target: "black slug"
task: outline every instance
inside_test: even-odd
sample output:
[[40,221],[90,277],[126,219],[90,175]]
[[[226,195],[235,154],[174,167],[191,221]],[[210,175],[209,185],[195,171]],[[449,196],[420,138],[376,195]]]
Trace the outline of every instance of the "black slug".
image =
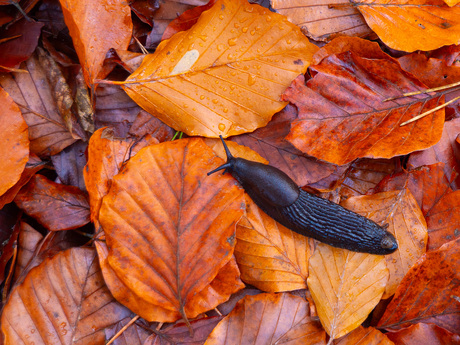
[[268,215],[284,226],[302,235],[310,237],[335,247],[344,248],[352,251],[383,255],[393,253],[398,247],[395,237],[383,227],[369,219],[332,202],[309,193],[298,187],[290,177],[280,170],[272,166],[232,156],[221,135],[220,136],[227,155],[227,162],[206,175],[209,175],[224,169],[224,175],[228,170],[232,175],[242,186],[256,204]]

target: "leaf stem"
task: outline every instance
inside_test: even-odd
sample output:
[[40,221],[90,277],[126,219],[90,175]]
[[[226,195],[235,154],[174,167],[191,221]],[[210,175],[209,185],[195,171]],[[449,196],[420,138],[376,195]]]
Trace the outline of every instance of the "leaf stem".
[[447,106],[448,105],[460,99],[460,96],[457,97],[441,105],[436,107],[417,116],[411,119],[400,124],[400,126],[403,126],[415,121],[428,115]]

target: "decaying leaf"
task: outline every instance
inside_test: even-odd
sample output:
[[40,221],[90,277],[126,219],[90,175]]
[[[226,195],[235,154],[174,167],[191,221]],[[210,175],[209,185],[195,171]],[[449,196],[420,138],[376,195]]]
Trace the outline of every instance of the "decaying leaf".
[[109,250],[108,263],[118,277],[136,297],[169,312],[169,319],[161,319],[145,307],[138,313],[148,320],[173,321],[181,316],[191,318],[224,302],[234,292],[242,287],[238,281],[238,275],[231,275],[233,283],[209,303],[204,303],[200,292],[208,287],[231,258],[234,246],[235,225],[243,213],[243,192],[231,177],[214,175],[207,178],[206,172],[212,170],[221,162],[204,143],[201,139],[185,139],[146,147],[128,162],[120,173],[113,178],[109,193],[103,199],[99,220],[105,232]]
[[363,15],[366,21],[371,28],[385,44],[394,49],[410,52],[417,50],[432,50],[447,45],[456,44],[460,44],[460,6],[449,7],[441,0],[417,0],[413,1],[399,0],[351,0]]
[[0,160],[2,163],[2,169],[0,169],[0,197],[19,180],[28,160],[29,154],[29,148],[28,127],[18,107],[4,89],[0,87],[0,104],[2,104],[2,110],[0,114],[0,136],[2,139],[2,144],[0,147]]
[[251,131],[266,125],[274,113],[282,109],[287,104],[279,99],[281,95],[292,80],[298,75],[305,72],[312,54],[317,50],[300,31],[298,27],[288,22],[285,17],[271,12],[258,5],[251,5],[245,0],[218,0],[210,10],[204,12],[191,30],[179,32],[170,39],[162,42],[154,53],[146,56],[141,66],[123,83],[123,87],[130,97],[146,110],[177,130],[193,135],[216,137],[221,134],[225,137]]
[[324,328],[331,338],[335,339],[349,333],[363,322],[381,298],[388,280],[389,272],[386,266],[384,256],[353,252],[344,249],[336,248],[320,243],[309,262],[309,276],[307,282],[318,312],[319,317]]
[[115,323],[131,314],[131,312],[116,302],[105,285],[103,280],[94,249],[86,248],[74,248],[61,252],[52,258],[46,258],[43,263],[31,270],[23,282],[12,291],[2,313],[1,322],[5,345],[29,344],[33,343],[38,344],[104,344],[105,340],[104,328]]
[[314,250],[311,239],[296,233],[286,228],[268,216],[256,206],[252,200],[247,195],[246,200],[247,209],[246,215],[237,225],[235,254],[241,273],[242,280],[264,291],[271,292],[289,291],[299,289],[306,288],[306,281],[308,274],[308,260]]
[[204,345],[257,344],[305,344],[307,340],[309,344],[325,345],[325,333],[321,328],[318,321],[313,321],[309,314],[308,303],[302,298],[285,293],[280,294],[261,294],[254,296],[247,296],[238,303],[231,313],[222,320],[211,333]]

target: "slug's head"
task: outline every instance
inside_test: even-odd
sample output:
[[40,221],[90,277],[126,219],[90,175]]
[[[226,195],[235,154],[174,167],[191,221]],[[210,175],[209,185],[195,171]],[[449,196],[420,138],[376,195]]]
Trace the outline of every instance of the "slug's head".
[[385,224],[383,227],[385,230],[385,233],[382,238],[380,244],[381,248],[384,253],[382,254],[388,254],[392,253],[398,249],[398,245],[394,235],[387,231],[386,230],[388,228],[388,224]]
[[227,157],[227,161],[226,163],[211,171],[207,173],[207,177],[208,176],[218,171],[223,170],[224,170],[223,174],[224,174],[228,171],[232,171],[236,160],[231,153],[223,139],[222,135],[219,136],[223,144]]

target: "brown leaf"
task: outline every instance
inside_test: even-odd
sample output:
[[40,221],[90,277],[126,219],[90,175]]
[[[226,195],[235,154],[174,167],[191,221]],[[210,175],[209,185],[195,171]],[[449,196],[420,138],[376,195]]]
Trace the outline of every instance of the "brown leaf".
[[86,248],[74,248],[60,253],[52,258],[48,258],[40,265],[31,270],[23,282],[12,291],[3,311],[1,321],[5,345],[33,343],[38,344],[105,344],[104,328],[131,314],[131,312],[116,302],[104,284],[94,249]]
[[130,42],[132,31],[132,24],[129,4],[121,0],[117,0],[109,1],[105,0],[99,1],[88,1],[60,0],[65,22],[68,28],[84,72],[85,79],[88,86],[92,86],[96,78],[105,78],[105,75],[100,75],[106,54],[110,48],[126,50]]
[[285,293],[279,294],[261,294],[254,296],[247,296],[236,305],[232,312],[219,323],[210,335],[205,345],[224,344],[242,344],[246,345],[255,344],[305,344],[308,339],[308,344],[325,344],[325,333],[321,328],[319,322],[312,320],[309,315],[308,303],[302,298]]
[[435,144],[441,138],[441,129],[444,119],[444,110],[440,110],[408,125],[400,127],[401,123],[444,102],[442,96],[405,98],[383,103],[384,99],[406,92],[424,89],[423,85],[412,76],[401,69],[397,62],[387,59],[371,59],[359,56],[352,51],[326,57],[320,64],[311,67],[314,77],[305,84],[303,76],[299,76],[285,92],[284,97],[299,108],[299,118],[293,122],[290,133],[286,139],[303,152],[329,162],[341,165],[362,157],[379,158],[388,158],[427,148]]
[[305,72],[311,56],[317,49],[297,28],[283,17],[257,5],[250,5],[244,0],[218,0],[210,10],[204,12],[192,29],[180,32],[160,44],[154,54],[150,54],[145,57],[140,68],[124,82],[123,87],[130,97],[146,110],[170,126],[189,135],[199,135],[216,138],[220,133],[225,137],[251,131],[266,125],[274,113],[282,109],[287,104],[279,99],[283,91],[298,74]]
[[[104,229],[109,249],[108,263],[118,277],[139,298],[167,310],[177,318],[179,314],[190,319],[208,310],[209,306],[201,301],[203,296],[199,293],[209,285],[224,265],[231,259],[234,245],[235,224],[242,215],[243,192],[229,176],[205,176],[205,172],[211,170],[221,162],[200,139],[185,139],[146,147],[128,162],[125,167],[113,180],[109,193],[103,200],[99,219]],[[231,294],[242,287],[233,274],[228,274],[233,279],[232,291],[226,290],[214,297],[220,301],[213,307],[226,300]],[[173,321],[161,319],[144,309],[139,314],[147,320]]]
[[14,186],[7,190],[4,194],[0,196],[0,208],[13,201],[16,195],[19,191],[30,179],[34,174],[44,167],[46,163],[41,161],[34,153],[29,154],[29,159],[18,181]]
[[0,148],[0,160],[2,163],[2,168],[0,171],[0,197],[10,188],[18,182],[29,158],[29,148],[28,127],[18,107],[6,91],[0,87],[0,104],[2,104],[2,111],[0,115],[0,136],[2,139],[2,144]]
[[460,131],[460,117],[451,121],[445,122],[441,138],[437,144],[430,148],[420,152],[416,152],[410,155],[407,165],[411,168],[443,162],[445,175],[449,178],[457,174],[457,176],[451,183],[452,190],[460,189],[460,146],[456,141],[457,136]]
[[379,301],[385,289],[389,274],[385,264],[384,256],[353,252],[343,249],[335,248],[320,242],[309,263],[309,276],[307,282],[318,312],[319,317],[323,326],[333,340],[350,332],[361,324]]
[[[41,29],[44,25],[43,23],[22,19],[9,26],[3,26],[0,30],[0,39],[11,37],[15,37],[16,38],[0,43],[1,50],[0,57],[0,66],[7,67],[18,68],[20,63],[28,59],[37,46],[39,36],[40,38]],[[0,68],[2,72],[4,71]]]
[[51,156],[51,160],[58,176],[61,182],[66,185],[71,185],[79,188],[84,191],[86,191],[85,182],[83,176],[84,167],[88,161],[85,153],[88,147],[88,143],[80,140],[66,148],[56,155]]
[[460,286],[458,282],[460,278],[459,260],[460,252],[460,238],[446,244],[437,250],[426,253],[409,271],[402,281],[378,326],[387,329],[398,330],[419,322],[433,323],[454,333],[460,329],[460,304],[455,296],[460,296]]
[[246,196],[247,213],[237,225],[235,254],[241,273],[242,280],[264,291],[271,292],[289,291],[299,289],[306,288],[306,281],[308,274],[308,261],[314,249],[311,239],[296,233],[286,228],[268,216],[258,208],[250,198]]
[[145,111],[141,109],[138,114],[129,130],[129,134],[134,136],[138,138],[141,138],[148,134],[149,134],[156,138],[160,142],[168,141],[172,139],[174,135],[175,131],[171,128],[155,117]]
[[388,335],[384,334],[378,330],[372,327],[366,328],[360,326],[345,336],[333,342],[334,345],[354,345],[358,344],[373,345],[393,345],[394,343],[388,339]]
[[385,224],[389,224],[388,229],[395,237],[398,243],[398,250],[392,254],[384,256],[386,263],[390,272],[390,276],[382,298],[387,298],[393,295],[397,287],[410,268],[426,250],[427,236],[427,228],[425,220],[414,198],[408,189],[403,190],[380,193],[370,196],[362,196],[349,198],[340,205],[369,218],[381,225]]
[[299,26],[306,35],[314,40],[325,41],[329,41],[335,37],[341,35],[364,37],[369,35],[373,32],[368,26],[359,11],[346,0],[318,2],[314,0],[271,0],[272,7],[279,13],[287,17],[293,23]]
[[[152,330],[148,328],[147,322],[142,319],[140,319],[126,329],[124,329],[123,333],[113,341],[112,345],[145,345],[144,341],[145,341],[152,332]],[[118,322],[114,325],[105,329],[106,341],[110,340],[130,322],[132,318],[124,318]],[[156,325],[152,325],[152,329],[153,327]]]
[[43,235],[42,235],[32,227],[26,223],[21,222],[20,226],[20,230],[18,242],[18,251],[16,264],[15,271],[15,281],[24,270],[28,263],[30,262],[34,255],[35,250],[40,242],[43,238]]
[[460,43],[460,6],[449,7],[441,0],[420,0],[408,2],[403,0],[350,0],[363,15],[367,23],[385,44],[394,49],[408,52],[412,52],[416,50],[432,50],[447,45]]
[[452,333],[434,324],[428,324],[420,322],[413,325],[405,329],[403,329],[397,332],[391,332],[387,333],[388,338],[397,344],[412,345],[428,344],[433,345],[442,345],[446,344],[455,345],[460,345],[460,335]]
[[193,330],[193,336],[190,335],[190,331],[185,323],[179,323],[175,325],[151,335],[142,345],[173,345],[204,344],[210,333],[220,321],[223,317],[219,316],[217,317],[210,317],[197,320],[190,322],[191,327]]
[[295,181],[297,185],[302,186],[308,185],[314,188],[321,189],[332,189],[338,181],[342,178],[347,166],[339,167],[329,163],[322,162],[313,157],[307,156],[300,151],[284,139],[290,130],[291,122],[297,118],[297,112],[294,106],[289,105],[280,112],[274,115],[268,125],[253,132],[235,137],[231,139],[238,143],[249,147],[263,156],[274,166],[283,171]]
[[78,187],[62,185],[51,181],[41,175],[34,175],[28,183],[21,190],[15,197],[15,203],[29,215],[35,218],[41,224],[51,231],[67,230],[77,228],[87,224],[90,220],[89,206],[86,193],[82,192]]
[[[6,275],[5,269],[9,261],[13,256],[14,252],[14,248],[20,229],[20,222],[21,212],[14,205],[10,204],[0,209],[0,283],[3,283]],[[8,289],[8,285],[4,284],[4,289]],[[9,268],[12,270],[12,267]]]
[[[6,90],[20,107],[24,118],[29,128],[30,151],[42,157],[56,154],[66,147],[76,141],[68,131],[61,117],[54,101],[50,86],[46,76],[46,72],[40,64],[35,54],[25,62],[24,68],[29,73],[0,74],[0,86]],[[36,87],[40,84],[40,88]]]

